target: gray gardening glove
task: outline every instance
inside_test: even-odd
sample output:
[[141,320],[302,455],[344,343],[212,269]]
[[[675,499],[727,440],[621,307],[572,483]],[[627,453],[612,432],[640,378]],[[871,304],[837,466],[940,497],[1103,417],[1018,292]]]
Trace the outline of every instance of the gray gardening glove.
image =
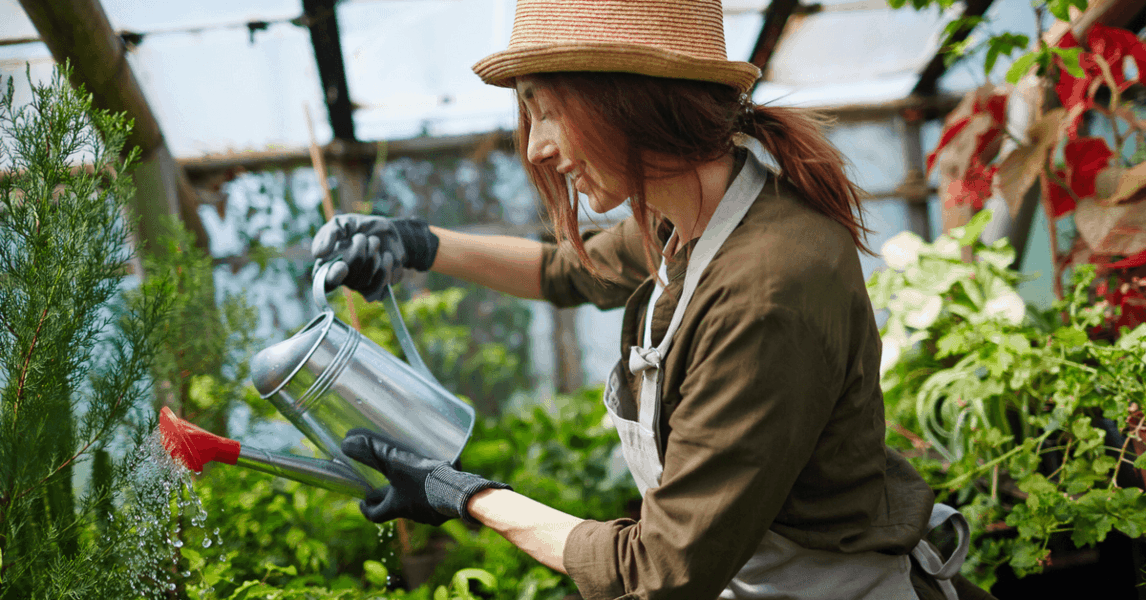
[[326,274],[325,287],[328,292],[341,285],[359,292],[370,302],[379,299],[385,286],[399,282],[406,268],[428,272],[435,258],[439,242],[438,237],[430,231],[427,223],[418,219],[392,219],[380,216],[350,214],[336,216],[320,228],[313,241],[311,251],[318,264],[334,261]]
[[475,474],[458,471],[447,462],[426,458],[391,445],[369,429],[358,428],[350,430],[341,445],[342,452],[347,456],[383,473],[391,485],[373,491],[359,506],[366,519],[380,524],[398,518],[406,518],[421,523],[437,526],[451,519],[460,517],[463,521],[476,524],[476,520],[466,511],[466,505],[475,494],[486,489],[512,489],[507,484],[487,480]]

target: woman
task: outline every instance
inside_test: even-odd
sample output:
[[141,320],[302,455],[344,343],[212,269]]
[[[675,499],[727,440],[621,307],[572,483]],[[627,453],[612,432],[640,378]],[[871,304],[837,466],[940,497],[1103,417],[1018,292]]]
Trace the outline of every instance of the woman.
[[[516,88],[520,111],[518,150],[566,245],[556,246],[517,238],[462,235],[417,221],[353,215],[337,216],[317,234],[312,251],[321,260],[334,260],[326,286],[347,285],[371,298],[408,268],[457,276],[521,297],[548,300],[562,306],[591,302],[602,308],[625,307],[621,358],[608,383],[605,402],[621,437],[625,459],[644,497],[640,520],[588,521],[552,509],[498,484],[393,447],[369,431],[352,431],[342,446],[347,455],[384,472],[392,485],[363,503],[363,513],[376,522],[405,517],[432,524],[457,517],[489,526],[549,567],[570,574],[585,598],[954,598],[952,584],[923,575],[912,554],[945,580],[956,573],[963,556],[946,565],[921,538],[929,528],[934,498],[926,484],[901,457],[886,449],[879,377],[879,336],[857,258],[866,232],[859,215],[860,191],[844,176],[842,156],[821,136],[816,123],[794,110],[752,106],[746,95],[760,74],[754,65],[726,60],[719,0],[519,0],[510,46],[473,67],[487,83]],[[578,233],[576,189],[599,214],[628,201],[634,216],[605,232]]]

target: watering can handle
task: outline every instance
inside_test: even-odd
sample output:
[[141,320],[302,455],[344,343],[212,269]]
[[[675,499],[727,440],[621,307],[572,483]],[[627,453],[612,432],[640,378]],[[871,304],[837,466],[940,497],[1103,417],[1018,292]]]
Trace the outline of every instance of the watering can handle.
[[[389,317],[399,343],[410,365],[425,376],[431,381],[437,383],[437,380],[423,361],[410,335],[402,317],[397,302],[392,293],[391,286],[387,285],[382,288],[381,299]],[[333,263],[316,261],[312,278],[312,298],[315,304],[320,310],[334,312],[327,300],[327,294],[325,288],[325,280],[327,272]]]

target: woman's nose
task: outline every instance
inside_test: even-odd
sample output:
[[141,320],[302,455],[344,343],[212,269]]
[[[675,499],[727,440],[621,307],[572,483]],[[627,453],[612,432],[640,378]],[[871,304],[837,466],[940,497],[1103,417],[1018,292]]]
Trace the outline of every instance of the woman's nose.
[[541,165],[546,161],[555,156],[557,151],[557,147],[550,137],[545,135],[541,128],[535,126],[530,129],[527,151],[527,158],[532,164]]

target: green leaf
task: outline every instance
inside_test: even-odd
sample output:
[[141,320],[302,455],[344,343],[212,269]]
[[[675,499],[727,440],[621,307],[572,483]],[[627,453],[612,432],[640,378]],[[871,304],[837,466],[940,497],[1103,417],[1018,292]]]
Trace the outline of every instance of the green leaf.
[[386,588],[389,583],[389,573],[385,566],[380,561],[368,560],[363,563],[364,574],[367,581],[372,585],[379,588]]
[[888,4],[891,8],[895,9],[899,9],[904,7],[906,3],[906,0],[888,0]]
[[1051,47],[1050,51],[1059,56],[1063,62],[1063,66],[1071,76],[1078,78],[1084,77],[1085,73],[1080,64],[1082,48],[1063,48]]
[[1010,84],[1017,84],[1019,80],[1029,72],[1031,68],[1040,58],[1040,52],[1037,51],[1028,53],[1016,59],[1007,72],[1006,79]]
[[949,233],[952,237],[956,238],[961,246],[967,246],[973,244],[980,236],[990,222],[993,210],[982,210],[973,216],[967,224],[962,227],[952,229]]
[[1146,454],[1142,454],[1137,457],[1134,462],[1134,467],[1138,469],[1146,469]]
[[1042,548],[1033,544],[1021,544],[1011,557],[1010,564],[1017,570],[1025,570],[1035,568],[1044,560],[1049,556],[1050,550],[1047,548]]
[[1102,456],[1094,460],[1092,467],[1095,474],[1106,476],[1116,465],[1116,459],[1108,456]]
[[949,38],[961,31],[973,29],[976,26],[985,21],[985,17],[979,16],[970,16],[968,17],[961,17],[954,20],[947,24],[944,29],[945,37]]
[[1089,338],[1086,332],[1074,327],[1062,327],[1054,332],[1054,338],[1060,342],[1062,346],[1069,349],[1081,346],[1088,342]]

